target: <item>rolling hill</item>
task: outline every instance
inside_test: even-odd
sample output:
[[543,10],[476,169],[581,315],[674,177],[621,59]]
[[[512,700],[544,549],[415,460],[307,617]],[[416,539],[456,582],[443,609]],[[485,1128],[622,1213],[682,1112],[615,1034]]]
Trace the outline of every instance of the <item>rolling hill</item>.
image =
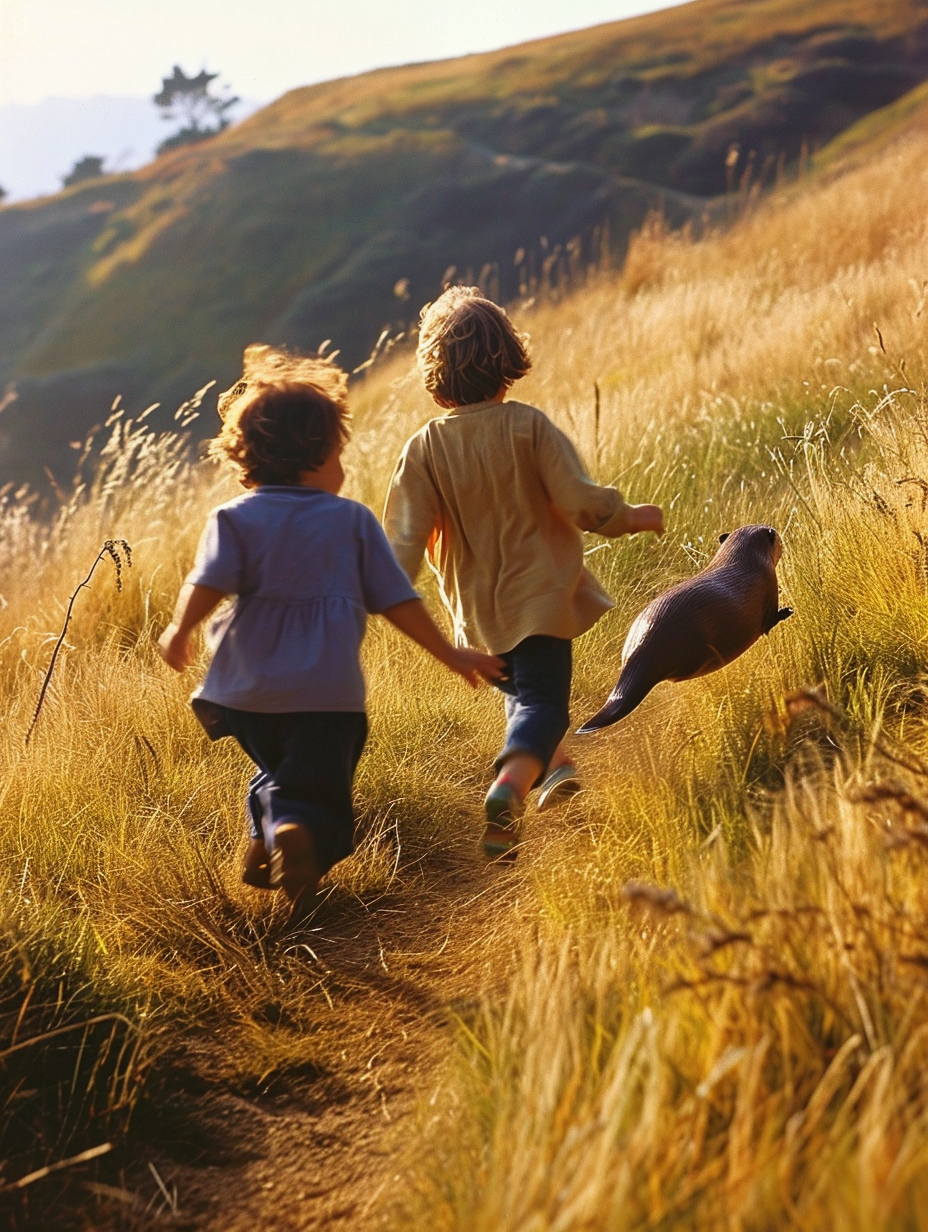
[[548,266],[589,261],[606,239],[617,254],[650,211],[661,209],[673,227],[702,217],[748,178],[761,183],[896,106],[928,79],[928,2],[924,0],[697,0],[680,8],[462,59],[386,69],[291,92],[210,142],[174,152],[135,172],[88,182],[52,197],[0,209],[0,386],[10,393],[0,419],[0,480],[42,482],[44,468],[67,477],[74,443],[103,417],[117,394],[135,411],[157,400],[169,409],[210,380],[231,381],[245,343],[258,339],[312,349],[329,337],[349,367],[364,361],[384,327],[400,333],[447,278],[479,279],[504,300]]

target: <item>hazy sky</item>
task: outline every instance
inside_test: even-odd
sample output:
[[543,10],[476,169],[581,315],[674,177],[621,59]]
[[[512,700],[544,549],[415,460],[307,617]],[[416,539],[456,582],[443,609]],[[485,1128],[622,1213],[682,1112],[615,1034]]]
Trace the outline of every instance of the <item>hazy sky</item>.
[[672,0],[400,0],[220,0],[0,0],[0,103],[34,103],[49,97],[83,98],[98,95],[150,96],[176,62],[190,74],[204,67],[218,71],[239,95],[268,102],[289,88],[379,66],[451,56],[493,48],[671,6]]

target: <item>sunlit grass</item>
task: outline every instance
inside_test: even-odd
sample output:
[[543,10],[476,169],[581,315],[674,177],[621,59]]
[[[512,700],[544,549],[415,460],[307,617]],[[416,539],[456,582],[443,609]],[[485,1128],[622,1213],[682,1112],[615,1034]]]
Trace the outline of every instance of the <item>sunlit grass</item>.
[[[924,976],[926,687],[928,671],[928,407],[922,386],[928,229],[911,202],[925,197],[925,142],[916,138],[850,175],[769,200],[725,233],[696,241],[649,228],[622,272],[602,272],[571,296],[512,307],[531,334],[537,368],[515,393],[545,408],[577,441],[595,475],[667,510],[664,540],[589,541],[589,558],[617,605],[576,647],[575,718],[593,712],[615,680],[623,635],[641,605],[709,559],[721,530],[768,521],[783,533],[782,591],[797,614],[724,672],[679,686],[662,685],[622,725],[574,745],[587,788],[565,811],[528,821],[520,935],[498,920],[500,953],[519,952],[517,977],[460,1018],[461,1048],[424,1113],[405,1226],[504,1230],[699,1226],[909,1228],[925,1222]],[[122,1134],[144,1076],[135,1058],[166,1056],[201,1029],[221,1030],[226,1049],[216,1078],[251,1092],[275,1075],[323,1070],[336,1054],[320,1024],[333,1003],[361,1030],[312,956],[280,941],[281,904],[239,884],[247,760],[226,741],[210,746],[186,706],[192,680],[170,675],[154,651],[208,509],[236,491],[222,471],[188,459],[182,441],[115,418],[94,479],[48,523],[34,518],[26,495],[6,492],[0,511],[0,696],[3,700],[0,879],[6,947],[0,1049],[73,1025],[90,1067],[43,1079],[44,1053],[18,1049],[14,1088],[26,1093],[2,1122],[9,1177]],[[357,780],[363,836],[357,855],[334,871],[320,926],[389,898],[415,912],[433,860],[478,827],[480,802],[503,725],[496,694],[472,694],[375,619],[365,650],[373,734]],[[393,353],[356,387],[349,493],[379,508],[399,446],[431,411],[406,354]],[[32,740],[23,742],[69,597],[108,537],[130,542],[134,561],[119,593],[105,560],[81,595]],[[821,686],[818,702],[786,701],[793,693]]]

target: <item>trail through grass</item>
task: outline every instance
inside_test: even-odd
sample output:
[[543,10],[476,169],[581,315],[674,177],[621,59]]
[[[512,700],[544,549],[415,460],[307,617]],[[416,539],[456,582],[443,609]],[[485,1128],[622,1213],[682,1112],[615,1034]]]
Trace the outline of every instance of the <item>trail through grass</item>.
[[[201,1227],[319,1226],[508,1230],[822,1226],[891,1230],[924,1226],[927,1131],[924,1073],[928,663],[928,406],[923,385],[928,226],[910,204],[925,197],[925,138],[914,134],[867,165],[774,196],[724,233],[693,241],[651,225],[635,243],[623,272],[603,272],[568,297],[512,306],[532,336],[537,368],[517,394],[543,407],[575,438],[597,477],[665,507],[669,532],[661,542],[589,540],[589,561],[618,603],[577,646],[575,718],[592,713],[614,681],[629,620],[652,596],[709,560],[720,531],[767,521],[783,533],[782,591],[797,615],[720,674],[655,691],[628,721],[575,747],[587,789],[567,808],[529,823],[516,869],[485,869],[476,856],[480,802],[503,723],[498,696],[469,694],[376,619],[365,647],[373,734],[357,783],[363,836],[356,856],[336,870],[322,915],[304,937],[280,940],[281,905],[238,884],[247,762],[227,741],[210,747],[186,707],[191,682],[168,674],[154,651],[208,508],[235,491],[221,471],[189,460],[180,437],[156,435],[116,413],[92,450],[98,468],[49,524],[36,518],[25,492],[0,494],[0,694],[3,700],[0,875],[6,943],[0,975],[0,1063],[4,1064],[3,1185],[107,1143],[110,1152],[0,1196],[15,1227],[42,1226],[52,1208],[76,1227],[142,1227],[186,1219]],[[404,354],[392,353],[356,387],[357,431],[350,452],[350,493],[378,507],[400,444],[431,413]],[[134,549],[121,593],[102,567],[78,600],[35,733],[23,742],[69,597],[107,538]]]

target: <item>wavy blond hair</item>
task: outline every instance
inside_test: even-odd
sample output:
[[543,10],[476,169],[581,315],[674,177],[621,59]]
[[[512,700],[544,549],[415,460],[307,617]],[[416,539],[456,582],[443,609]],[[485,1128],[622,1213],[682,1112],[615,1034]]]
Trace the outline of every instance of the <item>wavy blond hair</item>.
[[439,407],[452,408],[492,399],[502,387],[508,388],[532,369],[527,335],[517,331],[504,309],[484,297],[476,287],[451,287],[435,302],[425,306],[421,312],[417,363],[427,389]]
[[218,411],[224,425],[210,447],[210,454],[230,459],[246,488],[266,484],[298,484],[300,472],[318,470],[334,449],[350,438],[350,416],[347,403],[347,374],[332,361],[320,356],[305,356],[253,343],[244,352],[242,378],[218,397]]

